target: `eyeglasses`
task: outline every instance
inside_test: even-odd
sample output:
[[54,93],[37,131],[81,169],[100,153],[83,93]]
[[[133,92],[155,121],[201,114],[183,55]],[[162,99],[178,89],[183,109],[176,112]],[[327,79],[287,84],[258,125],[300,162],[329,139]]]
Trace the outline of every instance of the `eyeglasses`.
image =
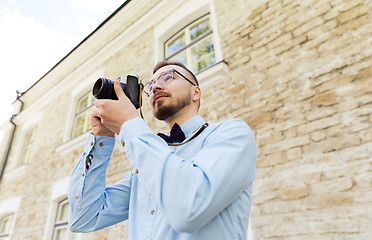
[[164,86],[172,82],[174,78],[174,73],[176,73],[182,77],[194,86],[196,86],[196,84],[194,83],[178,71],[176,69],[172,69],[163,73],[158,77],[156,81],[152,80],[151,80],[144,85],[144,89],[143,92],[148,96],[150,96],[152,93],[153,87],[156,82],[157,82],[161,85]]

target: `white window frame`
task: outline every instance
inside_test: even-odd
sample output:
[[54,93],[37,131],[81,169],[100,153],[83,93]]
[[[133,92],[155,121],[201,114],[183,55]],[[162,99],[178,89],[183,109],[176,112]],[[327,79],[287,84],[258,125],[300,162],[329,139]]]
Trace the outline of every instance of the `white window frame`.
[[[9,240],[10,238],[10,233],[13,226],[15,217],[13,216],[16,214],[12,213],[11,214],[5,215],[0,218],[0,240]],[[1,228],[2,228],[5,221],[9,221],[11,225],[10,224],[9,230],[5,232],[1,232]]]
[[63,155],[74,151],[78,149],[82,149],[84,146],[86,138],[90,131],[85,132],[77,136],[73,136],[77,104],[79,100],[85,95],[90,92],[92,87],[93,87],[92,83],[89,84],[85,83],[73,89],[72,96],[70,101],[70,105],[65,129],[63,141],[63,144],[56,148],[56,152]]
[[53,231],[52,240],[55,240],[57,231],[61,229],[66,229],[67,232],[66,239],[63,240],[69,240],[73,239],[73,234],[75,234],[71,232],[68,227],[68,219],[65,221],[60,221],[58,220],[60,213],[61,215],[62,206],[68,204],[68,200],[66,197],[65,199],[59,202],[57,206],[57,209],[55,218],[54,227]]
[[21,200],[21,198],[19,197],[12,197],[0,202],[0,218],[1,220],[6,217],[12,215],[13,215],[13,218],[9,233],[8,232],[7,238],[0,238],[1,240],[4,239],[12,239],[12,234],[14,229],[15,221]]
[[250,216],[249,222],[247,236],[247,240],[254,240],[254,237],[251,225],[251,218]]
[[[218,32],[216,17],[213,0],[202,1],[198,0],[191,0],[180,6],[176,4],[170,4],[165,6],[168,13],[164,18],[154,29],[155,58],[154,61],[156,63],[164,59],[165,47],[165,42],[185,27],[185,23],[191,23],[201,17],[209,14],[210,22],[213,33],[213,40],[216,64],[209,67],[196,74],[199,83],[202,90],[210,86],[226,79],[228,71],[227,64],[223,59],[219,35]],[[173,25],[169,24],[173,22]]]
[[78,149],[82,149],[84,146],[86,138],[90,131],[85,132],[78,136],[73,137],[73,131],[75,120],[75,116],[77,104],[78,100],[82,98],[85,94],[91,92],[94,84],[97,79],[104,76],[104,68],[100,67],[100,68],[95,69],[89,74],[84,76],[82,81],[76,83],[71,91],[71,96],[69,101],[70,103],[69,109],[67,115],[67,119],[64,132],[63,139],[63,143],[56,148],[56,152],[62,155],[73,152]]
[[16,157],[16,162],[14,166],[16,168],[18,168],[24,166],[28,166],[28,164],[23,164],[21,163],[21,159],[23,152],[23,148],[25,141],[25,139],[27,135],[31,130],[36,129],[32,150],[29,162],[30,163],[32,162],[34,153],[35,152],[35,148],[37,141],[39,131],[38,130],[38,126],[41,121],[42,117],[42,113],[40,113],[34,116],[22,125],[21,130],[22,135],[21,136],[21,140],[18,144],[18,145],[17,149],[21,149],[21,151],[17,151],[18,153]]
[[[56,221],[58,212],[58,207],[60,203],[66,201],[67,199],[67,191],[68,187],[69,177],[65,177],[65,178],[55,182],[52,185],[52,191],[50,199],[49,209],[48,214],[43,240],[52,240],[53,238],[54,233],[56,225]],[[79,233],[73,233],[74,235],[73,239],[76,240],[80,240],[81,238],[81,234]],[[67,235],[71,237],[71,232]]]
[[17,128],[17,133],[19,129],[21,134],[20,137],[20,141],[16,142],[14,147],[11,151],[15,154],[11,154],[7,164],[9,164],[9,170],[4,173],[4,178],[10,179],[15,178],[21,176],[26,173],[28,168],[29,168],[29,164],[20,164],[23,148],[24,142],[26,135],[31,129],[36,128],[36,133],[30,159],[30,163],[32,163],[34,155],[35,150],[37,146],[38,137],[39,133],[39,128],[38,128],[42,118],[42,111],[41,113],[36,114],[31,117],[25,122]]
[[[21,149],[20,154],[18,158],[18,161],[17,166],[21,166],[30,164],[32,162],[33,154],[35,146],[36,139],[38,131],[38,126],[33,125],[33,126],[23,133]],[[30,147],[31,145],[31,152],[30,152],[28,157],[27,162],[23,162],[23,157],[25,153],[26,148]],[[26,142],[26,138],[30,133],[34,134],[33,139],[31,142]]]
[[[77,111],[79,101],[86,97],[88,97],[88,103],[90,102],[94,102],[93,98],[92,91],[91,89],[87,90],[86,91],[81,93],[83,94],[79,95],[81,97],[76,98],[74,102],[75,104],[73,118],[73,122],[72,124],[70,134],[71,132],[71,139],[78,137],[83,134],[90,130],[84,128],[82,133],[78,135],[74,135],[75,127],[78,115],[82,114],[86,114],[86,111],[90,111],[88,110],[93,107],[94,103],[93,105],[92,103],[79,113]],[[89,119],[85,119],[85,121],[89,121]],[[85,122],[84,125],[86,124]],[[88,116],[87,118],[89,118]]]
[[13,168],[23,169],[24,168],[28,168],[26,167],[30,164],[21,164],[21,159],[23,152],[23,148],[26,136],[32,129],[36,129],[35,137],[34,138],[32,150],[29,162],[30,163],[32,162],[35,150],[36,145],[39,132],[39,125],[41,121],[42,117],[42,113],[41,112],[37,114],[36,114],[21,126],[21,140],[17,145],[17,149],[21,149],[21,151],[17,151],[15,162],[13,166]]
[[[165,59],[171,59],[176,56],[182,53],[186,55],[186,60],[185,64],[192,71],[196,74],[199,72],[211,67],[209,66],[199,71],[194,69],[198,63],[193,61],[192,50],[193,47],[198,45],[202,42],[208,39],[212,40],[213,48],[213,54],[215,57],[214,43],[214,39],[213,35],[214,33],[213,28],[211,22],[211,18],[209,13],[203,15],[189,23],[168,39],[164,43],[163,51],[164,51],[163,55]],[[207,19],[210,26],[210,29],[206,32],[199,36],[194,39],[190,39],[191,32],[191,28],[196,26]],[[167,49],[169,45],[168,44],[179,38],[182,34],[184,37],[185,45],[171,54],[168,54]],[[213,65],[217,62],[215,62],[211,65]]]

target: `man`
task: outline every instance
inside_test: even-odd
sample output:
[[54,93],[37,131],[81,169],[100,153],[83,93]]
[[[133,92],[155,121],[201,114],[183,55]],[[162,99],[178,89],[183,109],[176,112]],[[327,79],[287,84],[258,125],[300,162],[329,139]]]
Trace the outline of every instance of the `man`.
[[[165,122],[170,130],[181,143],[177,142],[164,135],[165,140],[153,133],[143,119],[139,118],[137,111],[123,92],[118,82],[113,85],[119,100],[97,100],[90,116],[90,121],[93,132],[88,138],[85,149],[70,178],[68,194],[71,207],[69,223],[70,229],[75,232],[87,232],[104,228],[125,220],[129,219],[129,240],[153,239],[157,240],[224,239],[246,239],[250,211],[252,187],[255,171],[256,150],[253,134],[245,122],[237,119],[224,121],[211,127],[198,115],[201,93],[196,77],[181,63],[169,61],[162,61],[154,68],[152,80],[144,86],[149,98],[149,102],[153,113],[156,118]],[[115,132],[122,144],[133,170],[126,175],[124,179],[109,187],[105,186],[105,174],[115,142]],[[178,132],[177,125],[183,130]]]

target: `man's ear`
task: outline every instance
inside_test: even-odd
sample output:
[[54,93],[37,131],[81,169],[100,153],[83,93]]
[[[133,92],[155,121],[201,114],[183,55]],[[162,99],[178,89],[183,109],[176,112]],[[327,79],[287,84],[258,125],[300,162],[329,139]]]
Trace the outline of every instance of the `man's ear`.
[[199,86],[194,86],[194,91],[193,96],[192,98],[193,102],[197,102],[201,97],[201,90]]

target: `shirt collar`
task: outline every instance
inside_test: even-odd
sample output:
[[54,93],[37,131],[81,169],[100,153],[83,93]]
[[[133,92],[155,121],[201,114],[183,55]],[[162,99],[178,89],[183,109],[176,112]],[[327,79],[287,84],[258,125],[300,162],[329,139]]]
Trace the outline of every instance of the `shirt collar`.
[[197,131],[202,127],[202,125],[206,123],[204,119],[199,115],[197,115],[191,118],[183,124],[182,123],[181,128],[184,133],[186,138],[187,138],[193,134]]

